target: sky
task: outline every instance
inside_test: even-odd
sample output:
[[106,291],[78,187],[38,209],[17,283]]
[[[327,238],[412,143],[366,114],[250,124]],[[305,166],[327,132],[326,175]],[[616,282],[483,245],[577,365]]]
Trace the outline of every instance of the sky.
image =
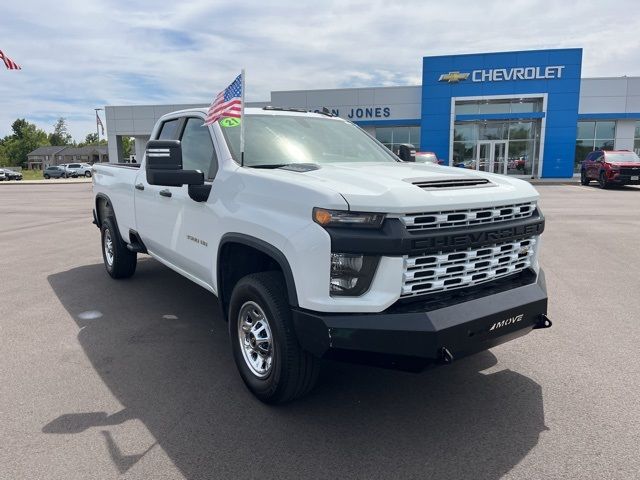
[[422,56],[553,48],[583,47],[583,77],[604,76],[640,76],[640,20],[636,1],[545,1],[541,0],[357,1],[224,1],[210,0],[152,1],[130,0],[24,0],[3,2],[0,18],[0,49],[24,68],[19,71],[0,70],[0,137],[9,134],[15,118],[26,118],[50,133],[57,118],[64,117],[74,138],[79,141],[95,130],[94,108],[116,105],[178,103],[209,103],[216,93],[230,83],[244,66],[246,70],[246,100],[267,101],[271,91],[284,90],[420,84]]

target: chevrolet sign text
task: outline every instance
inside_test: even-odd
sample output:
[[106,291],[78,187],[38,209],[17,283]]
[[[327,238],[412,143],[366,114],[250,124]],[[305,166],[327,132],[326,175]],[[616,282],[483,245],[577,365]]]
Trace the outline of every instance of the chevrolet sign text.
[[457,83],[470,77],[472,82],[494,82],[520,80],[533,80],[556,79],[561,79],[565,65],[558,65],[557,66],[537,67],[524,67],[502,68],[473,70],[471,74],[459,72],[451,72],[439,76],[439,81],[446,81],[450,83]]

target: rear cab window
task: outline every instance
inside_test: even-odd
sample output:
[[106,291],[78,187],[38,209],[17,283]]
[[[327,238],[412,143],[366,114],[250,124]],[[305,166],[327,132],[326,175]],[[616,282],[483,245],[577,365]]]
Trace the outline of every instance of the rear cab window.
[[172,140],[177,139],[177,132],[181,119],[180,118],[176,119],[170,120],[163,122],[157,139],[162,140]]

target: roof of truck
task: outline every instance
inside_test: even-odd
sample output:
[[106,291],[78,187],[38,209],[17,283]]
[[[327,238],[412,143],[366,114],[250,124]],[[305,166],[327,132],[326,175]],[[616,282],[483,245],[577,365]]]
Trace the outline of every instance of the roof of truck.
[[[271,106],[259,108],[255,107],[246,107],[243,113],[251,115],[277,115],[314,117],[319,118],[334,118],[339,119],[341,118],[333,115],[313,112],[301,109],[282,107],[271,107]],[[203,113],[206,114],[209,107],[199,107],[195,108],[192,108],[171,112],[163,116],[171,116],[178,114],[193,112]]]

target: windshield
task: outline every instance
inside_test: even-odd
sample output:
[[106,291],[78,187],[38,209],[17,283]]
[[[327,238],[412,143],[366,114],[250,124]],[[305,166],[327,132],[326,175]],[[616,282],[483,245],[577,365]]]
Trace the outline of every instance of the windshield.
[[618,152],[614,153],[606,153],[605,157],[607,162],[625,162],[640,163],[640,157],[633,152]]
[[[275,115],[249,115],[244,118],[245,126],[245,144],[244,165],[255,167],[272,167],[298,163],[308,163],[321,164],[339,162],[395,162],[399,161],[386,148],[375,141],[367,134],[354,125],[340,120],[310,117]],[[223,122],[221,128],[234,159],[240,163],[240,126],[224,126]]]

